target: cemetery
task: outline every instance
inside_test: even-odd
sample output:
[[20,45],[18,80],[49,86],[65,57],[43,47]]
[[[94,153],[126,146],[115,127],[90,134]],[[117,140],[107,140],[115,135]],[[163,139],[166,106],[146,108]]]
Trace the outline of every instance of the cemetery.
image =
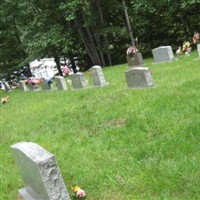
[[[199,152],[194,149],[198,147],[198,129],[198,114],[195,110],[200,106],[198,100],[200,96],[199,89],[199,60],[194,59],[198,56],[198,52],[194,52],[188,57],[183,56],[175,62],[168,62],[154,65],[153,58],[144,59],[145,66],[129,68],[128,63],[103,69],[98,66],[93,66],[85,73],[77,73],[76,76],[62,77],[56,76],[53,82],[55,88],[50,92],[43,92],[42,85],[39,91],[29,91],[28,86],[21,83],[24,90],[19,89],[9,93],[9,102],[1,105],[1,129],[3,158],[2,163],[3,199],[14,199],[18,197],[23,200],[40,199],[74,199],[74,191],[70,188],[83,188],[84,199],[104,199],[108,192],[110,199],[131,199],[136,197],[140,198],[142,193],[148,199],[163,195],[170,198],[171,194],[166,194],[165,191],[178,192],[180,188],[184,191],[190,184],[194,184],[193,190],[189,190],[181,197],[188,198],[192,195],[197,197],[199,192],[198,181],[195,176],[199,174],[198,164],[199,160]],[[151,183],[153,179],[156,184],[164,184],[160,189]],[[56,196],[58,190],[63,197]],[[177,180],[183,187],[178,184],[172,186]],[[123,195],[115,190],[126,192]],[[67,83],[71,78],[72,84]],[[111,82],[108,86],[107,81]]]
[[200,154],[200,136],[199,132],[200,118],[200,64],[199,3],[195,1],[125,1],[99,1],[36,1],[0,1],[1,28],[0,35],[1,44],[0,49],[0,126],[1,148],[0,162],[1,178],[1,200],[150,200],[195,200],[200,199],[200,172],[199,168]]

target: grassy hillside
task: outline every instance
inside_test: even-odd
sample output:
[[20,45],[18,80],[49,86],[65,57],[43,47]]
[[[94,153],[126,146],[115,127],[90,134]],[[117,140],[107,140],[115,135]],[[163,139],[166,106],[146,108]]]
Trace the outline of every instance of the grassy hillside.
[[[9,93],[10,99],[8,104],[0,105],[1,157],[1,200],[17,200],[17,190],[24,186],[9,146],[23,140],[37,143],[55,155],[67,188],[71,195],[70,188],[75,185],[79,185],[86,191],[88,200],[127,200],[140,199],[144,200],[167,199],[199,199],[200,193],[200,129],[200,63],[195,52],[189,57],[182,57],[178,60],[168,63],[154,64],[152,59],[145,60],[145,65],[151,69],[156,87],[149,89],[134,90],[127,87],[124,73],[127,69],[127,64],[104,68],[103,69],[106,80],[111,83],[108,87],[70,91],[22,92],[18,90]],[[86,78],[90,81],[89,75],[85,74]],[[2,92],[1,96],[8,95]]]

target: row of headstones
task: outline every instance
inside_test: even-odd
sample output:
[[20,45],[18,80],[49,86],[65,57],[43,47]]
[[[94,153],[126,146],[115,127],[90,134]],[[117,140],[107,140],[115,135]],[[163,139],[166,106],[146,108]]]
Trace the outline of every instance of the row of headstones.
[[[174,55],[172,49],[172,47],[170,46],[162,46],[157,48],[156,48],[152,50],[152,52],[154,59],[155,62],[165,62],[172,61],[174,59]],[[200,44],[197,45],[197,50],[199,58],[200,60]]]
[[[153,82],[149,68],[143,67],[136,67],[130,69],[125,72],[125,75],[128,87],[133,88],[140,88],[149,87],[153,86]],[[90,69],[91,75],[93,82],[93,87],[101,87],[106,86],[109,84],[105,79],[102,69],[100,66],[95,66]],[[83,73],[79,72],[78,73],[70,75],[72,86],[74,90],[88,88],[88,83],[85,78]],[[60,76],[55,76],[56,85],[58,90],[67,90],[67,85],[64,77]],[[29,88],[30,89],[28,89],[25,81],[20,81],[20,87],[22,91],[34,91],[35,89],[35,85],[29,84],[28,83]],[[52,85],[53,84],[48,84],[43,78],[41,85],[41,89],[44,90],[50,90],[54,89]]]
[[[152,50],[152,52],[155,64],[156,63],[161,62],[165,62],[172,61],[174,59],[174,55],[171,46],[163,46],[156,48]],[[127,56],[127,61],[129,66],[138,66],[143,64],[143,61],[141,53],[136,53],[132,55],[134,56]],[[198,44],[197,46],[197,50],[200,60],[200,44]]]
[[[104,76],[102,69],[100,66],[93,66],[90,70],[91,75],[93,83],[93,87],[102,87],[108,85],[108,84],[105,79]],[[70,75],[72,86],[74,90],[79,89],[81,89],[89,87],[88,84],[87,80],[85,78],[83,73],[79,72],[78,73]],[[67,90],[67,85],[64,77],[60,76],[55,76],[56,85],[58,90]],[[20,87],[22,91],[26,91],[31,90],[31,91],[35,90],[35,85],[29,84],[28,83],[29,88],[30,89],[28,89],[25,81],[20,81]],[[54,89],[52,84],[48,84],[45,80],[46,79],[42,78],[41,89],[44,90],[50,90]]]

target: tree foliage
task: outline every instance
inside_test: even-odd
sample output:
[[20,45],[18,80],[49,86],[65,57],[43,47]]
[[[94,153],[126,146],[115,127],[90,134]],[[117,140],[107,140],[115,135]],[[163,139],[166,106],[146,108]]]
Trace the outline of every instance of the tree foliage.
[[[200,14],[199,16],[200,4],[199,0],[188,1],[186,0],[154,0],[150,1],[146,0],[109,0],[63,0],[59,1],[55,0],[20,0],[16,1],[12,0],[2,0],[0,4],[0,71],[10,71],[14,68],[24,65],[37,58],[48,57],[54,57],[59,68],[59,61],[60,57],[69,57],[78,56],[82,62],[82,66],[86,69],[92,65],[98,64],[104,66],[125,62],[125,54],[127,47],[131,45],[132,41],[130,40],[129,33],[131,29],[134,36],[139,39],[139,48],[145,57],[151,55],[151,49],[161,45],[171,45],[175,49],[185,40],[191,40],[194,31],[200,31],[199,28]],[[127,27],[122,1],[126,4],[131,27]]]

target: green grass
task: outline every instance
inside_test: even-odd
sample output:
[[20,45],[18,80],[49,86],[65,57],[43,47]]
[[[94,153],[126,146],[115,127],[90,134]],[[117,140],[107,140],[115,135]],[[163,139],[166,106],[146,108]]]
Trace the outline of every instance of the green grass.
[[[22,92],[18,90],[9,93],[10,99],[9,103],[0,106],[1,144],[1,200],[12,200],[17,199],[17,190],[24,186],[9,146],[23,140],[37,143],[55,155],[68,191],[72,195],[70,188],[76,185],[81,186],[87,192],[87,200],[131,200],[135,199],[154,200],[160,199],[173,200],[179,199],[183,200],[200,199],[200,129],[200,61],[194,59],[198,57],[194,52],[189,58],[182,57],[174,62],[154,64],[152,59],[146,59],[145,64],[151,69],[156,87],[148,89],[134,90],[127,87],[124,73],[127,69],[127,64],[104,68],[103,69],[106,80],[111,84],[107,87],[74,91]],[[1,96],[8,95],[1,92]],[[86,74],[87,80],[91,78]]]

